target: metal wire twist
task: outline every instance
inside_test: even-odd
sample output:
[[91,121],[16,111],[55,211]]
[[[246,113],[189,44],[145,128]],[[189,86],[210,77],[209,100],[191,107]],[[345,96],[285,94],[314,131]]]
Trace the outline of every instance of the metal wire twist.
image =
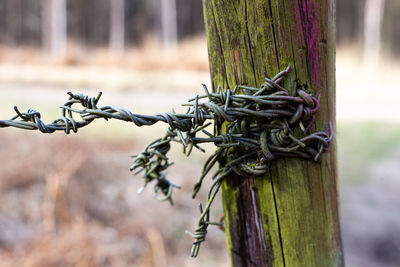
[[[209,224],[222,225],[210,221],[210,208],[223,180],[232,172],[244,177],[264,174],[268,171],[271,161],[281,157],[296,157],[320,162],[322,153],[328,151],[333,135],[332,124],[324,131],[309,132],[314,123],[316,114],[320,107],[320,94],[316,96],[298,87],[294,96],[279,84],[290,71],[290,66],[272,78],[265,72],[265,82],[258,88],[241,85],[236,86],[233,90],[228,89],[223,91],[219,88],[213,93],[203,84],[205,94],[191,99],[184,105],[188,107],[187,113],[177,114],[173,111],[150,115],[135,114],[127,109],[110,106],[98,107],[101,91],[96,98],[68,92],[69,100],[61,107],[61,116],[47,125],[41,119],[41,115],[38,111],[31,109],[21,113],[15,106],[16,115],[8,120],[0,120],[0,128],[13,127],[29,130],[38,130],[44,133],[52,133],[56,131],[63,131],[68,134],[88,125],[96,119],[115,119],[133,123],[138,126],[152,125],[160,121],[169,125],[165,135],[151,143],[139,155],[135,155],[131,170],[137,173],[143,172],[144,185],[139,190],[140,194],[149,182],[155,181],[154,192],[156,199],[173,203],[172,198],[173,189],[179,187],[166,179],[165,170],[172,165],[167,156],[173,141],[182,144],[184,153],[189,156],[194,148],[204,152],[200,145],[204,143],[214,143],[217,149],[206,161],[201,175],[193,190],[193,198],[197,195],[206,176],[218,161],[220,167],[213,175],[206,205],[204,209],[200,206],[201,215],[197,227],[193,233],[188,232],[194,239],[191,256],[196,258],[201,244],[206,238],[207,228]],[[224,124],[225,132],[221,134],[211,134],[206,128],[213,123],[218,127]],[[80,119],[74,119],[78,114]]]

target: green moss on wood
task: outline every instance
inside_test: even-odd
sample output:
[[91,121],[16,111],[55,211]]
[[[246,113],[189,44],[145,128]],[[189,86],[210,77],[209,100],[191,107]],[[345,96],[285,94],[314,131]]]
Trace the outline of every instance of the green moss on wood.
[[[204,11],[210,63],[210,70],[214,91],[219,84],[223,89],[232,88],[237,84],[246,84],[250,86],[259,86],[263,81],[263,71],[274,74],[291,64],[293,69],[283,86],[295,91],[295,84],[305,85],[314,91],[322,93],[321,109],[317,117],[316,128],[326,127],[328,121],[335,122],[335,87],[334,58],[335,54],[334,23],[335,0],[254,0],[225,1],[221,0],[204,0]],[[251,253],[252,238],[246,239],[243,214],[251,214],[261,221],[260,229],[251,229],[257,233],[263,233],[261,250],[266,256],[255,259],[263,266],[342,266],[343,262],[337,204],[336,173],[336,149],[334,141],[330,153],[324,156],[321,164],[295,159],[278,160],[273,162],[269,174],[262,178],[246,177],[235,177],[224,182],[222,189],[228,247],[232,266],[244,266],[252,260],[247,258]],[[256,198],[250,201],[253,207],[242,206],[251,196]],[[245,208],[259,208],[256,213],[246,213]],[[239,237],[243,239],[240,243]]]

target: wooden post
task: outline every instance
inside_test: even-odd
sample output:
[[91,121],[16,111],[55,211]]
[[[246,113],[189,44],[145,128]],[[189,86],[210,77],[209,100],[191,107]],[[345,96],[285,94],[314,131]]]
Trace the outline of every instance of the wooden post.
[[[330,152],[323,155],[321,164],[299,159],[280,159],[272,163],[268,174],[263,177],[243,177],[233,176],[227,177],[222,187],[228,249],[232,266],[344,266],[338,214],[337,196],[336,144],[333,139]],[[241,0],[237,1],[215,0],[203,0],[212,82],[214,90],[220,84],[224,89],[233,88],[237,84],[246,84],[250,86],[260,86],[264,80],[264,70],[273,75],[291,65],[292,70],[282,85],[293,92],[296,83],[322,93],[321,108],[318,114],[314,129],[325,129],[330,121],[335,125],[335,0]]]

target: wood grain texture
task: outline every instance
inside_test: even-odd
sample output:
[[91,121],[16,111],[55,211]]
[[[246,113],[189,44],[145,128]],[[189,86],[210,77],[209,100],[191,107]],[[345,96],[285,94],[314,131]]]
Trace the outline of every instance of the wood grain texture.
[[[338,212],[337,198],[336,143],[333,139],[330,152],[323,155],[321,164],[299,159],[281,159],[273,162],[268,174],[263,177],[246,177],[230,176],[225,180],[222,189],[228,247],[232,266],[344,266]],[[286,88],[293,90],[296,84],[322,93],[321,107],[315,125],[312,129],[325,129],[330,121],[335,125],[335,0],[240,0],[236,1],[216,0],[203,0],[204,10],[212,82],[214,91],[219,84],[223,89],[234,88],[236,84],[245,84],[251,86],[260,86],[264,80],[264,70],[273,75],[291,64],[292,70],[283,83]]]

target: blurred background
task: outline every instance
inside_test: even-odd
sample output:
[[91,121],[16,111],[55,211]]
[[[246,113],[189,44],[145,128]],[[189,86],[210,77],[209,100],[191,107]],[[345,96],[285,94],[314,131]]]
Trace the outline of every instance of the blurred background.
[[[174,192],[175,206],[154,201],[150,187],[139,197],[136,192],[142,184],[140,176],[133,177],[129,170],[132,159],[128,156],[140,152],[146,144],[164,133],[165,125],[157,125],[150,128],[138,128],[123,122],[97,121],[77,134],[67,136],[63,133],[48,135],[8,128],[0,130],[0,266],[229,266],[224,233],[212,226],[197,259],[191,259],[189,255],[192,239],[183,232],[196,226],[198,213],[197,203],[205,199],[204,189],[197,200],[191,200],[192,187],[208,155],[194,153],[189,160],[181,154],[180,147],[174,148],[171,156],[176,162],[167,175],[183,188]],[[95,95],[100,89],[104,94],[99,104],[127,107],[137,113],[151,114],[175,108],[192,96],[202,92],[201,83],[209,84],[208,61],[201,0],[0,0],[0,118],[7,119],[14,115],[13,106],[17,105],[22,110],[33,108],[41,111],[43,120],[50,122],[60,114],[58,108],[67,98],[66,91]],[[337,0],[337,129],[342,233],[347,266],[400,266],[400,107],[398,103],[400,75],[400,2],[396,0]],[[223,213],[218,199],[211,214],[216,218]]]

